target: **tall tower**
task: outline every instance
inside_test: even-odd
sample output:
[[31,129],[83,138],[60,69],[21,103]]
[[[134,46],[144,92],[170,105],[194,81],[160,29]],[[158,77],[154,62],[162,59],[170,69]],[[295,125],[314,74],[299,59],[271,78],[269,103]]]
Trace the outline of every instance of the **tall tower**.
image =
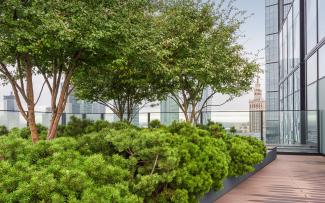
[[249,107],[250,113],[249,118],[250,128],[250,132],[257,133],[261,132],[261,127],[262,129],[261,123],[262,119],[263,119],[261,111],[264,111],[265,107],[265,102],[263,98],[262,97],[262,93],[261,86],[259,82],[259,80],[258,78],[254,88],[254,97],[253,99],[249,101]]
[[20,124],[20,114],[18,111],[17,103],[16,102],[15,97],[12,92],[11,94],[3,97],[4,101],[4,112],[0,112],[3,115],[0,115],[0,125],[3,125],[9,128],[10,129],[14,127],[21,127]]
[[3,97],[4,101],[4,110],[9,111],[18,111],[18,108],[16,102],[15,97],[11,91],[10,95],[6,96]]

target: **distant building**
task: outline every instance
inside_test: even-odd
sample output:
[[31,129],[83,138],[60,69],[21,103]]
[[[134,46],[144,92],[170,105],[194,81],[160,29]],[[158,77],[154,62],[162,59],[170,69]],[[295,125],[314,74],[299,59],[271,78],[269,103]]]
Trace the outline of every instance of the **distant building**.
[[[199,122],[203,121],[203,124],[207,124],[210,119],[211,121],[211,108],[212,98],[208,99],[206,103],[204,105],[205,100],[210,96],[212,91],[209,87],[204,90],[202,98],[197,107],[197,108],[202,108],[203,106],[202,114],[200,116],[202,115],[202,120],[200,117],[198,121]],[[198,110],[200,109],[196,109]]]
[[[106,112],[106,107],[103,105],[96,102],[89,102],[82,100],[78,100],[75,96],[73,91],[68,97],[68,98],[65,109],[65,113],[74,114],[101,114]],[[95,116],[98,117],[98,116],[99,115]]]
[[[139,119],[140,121],[139,116],[139,108],[137,105],[133,111],[132,120],[131,124],[136,125],[134,126],[139,126],[140,124]],[[117,115],[114,114],[113,117],[113,122],[117,122],[120,121],[120,120]],[[127,114],[126,112],[123,116],[123,119],[127,119]]]
[[[20,113],[18,112],[18,108],[16,102],[15,97],[12,92],[11,94],[3,97],[4,103],[3,109],[6,111],[2,112],[3,115],[0,115],[1,119],[0,121],[0,125],[4,125],[8,127],[10,129],[16,127],[21,127],[20,124]],[[14,112],[11,112],[12,111]]]
[[264,111],[265,107],[265,102],[263,98],[262,97],[262,92],[260,84],[258,79],[255,85],[254,92],[254,99],[249,101],[249,109],[250,113],[249,114],[250,132],[257,132],[255,133],[261,132],[261,122],[263,118],[262,117],[261,111]]
[[80,106],[80,113],[83,114],[89,114],[93,113],[93,104],[90,102],[85,101],[83,100],[79,100],[78,102]]
[[173,121],[177,120],[178,122],[179,118],[179,107],[175,101],[169,97],[165,100],[160,102],[160,120],[162,124],[166,125],[170,125]]
[[[168,98],[160,103],[160,111],[161,119],[160,119],[162,124],[167,125],[171,124],[174,120],[179,120],[179,107],[177,103],[172,99],[168,97]],[[203,124],[206,124],[210,119],[211,121],[211,103],[212,99],[210,99],[205,103],[204,104],[205,101],[211,93],[211,88],[208,88],[204,89],[201,101],[197,104],[196,108],[196,112],[202,108],[202,113],[203,114],[199,115],[198,122],[199,124],[202,120]],[[191,107],[187,110],[190,112],[192,111]]]
[[10,95],[6,96],[3,97],[4,101],[4,110],[7,111],[18,111],[18,108],[16,102],[15,97],[11,91]]
[[97,114],[98,112],[98,114],[102,113],[106,113],[106,107],[103,105],[99,103],[95,102],[93,103],[92,104],[92,112]]
[[80,108],[80,104],[72,92],[68,97],[65,110],[65,113],[74,114],[79,114],[81,113]]
[[49,127],[49,125],[51,121],[51,107],[48,107],[46,108],[44,113],[42,113],[42,125],[48,127]]

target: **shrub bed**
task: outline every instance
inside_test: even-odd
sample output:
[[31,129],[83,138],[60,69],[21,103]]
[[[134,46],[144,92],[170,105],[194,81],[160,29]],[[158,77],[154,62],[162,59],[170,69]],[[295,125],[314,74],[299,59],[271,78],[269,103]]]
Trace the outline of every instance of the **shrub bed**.
[[[157,202],[197,202],[199,198],[212,189],[217,190],[221,188],[223,180],[229,176],[238,176],[253,170],[253,166],[262,161],[266,153],[264,145],[254,138],[237,136],[229,136],[220,125],[212,123],[207,126],[194,127],[186,123],[174,123],[169,127],[163,126],[155,121],[149,129],[140,129],[121,123],[114,124],[106,123],[83,122],[80,126],[75,120],[63,129],[60,137],[52,141],[43,140],[33,145],[30,140],[24,138],[24,130],[15,129],[6,136],[0,136],[0,202]],[[73,132],[79,134],[68,135]]]

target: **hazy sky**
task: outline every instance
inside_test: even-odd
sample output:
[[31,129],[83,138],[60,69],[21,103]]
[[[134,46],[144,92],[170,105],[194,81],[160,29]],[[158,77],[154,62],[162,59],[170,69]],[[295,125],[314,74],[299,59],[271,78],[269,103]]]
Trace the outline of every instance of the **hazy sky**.
[[[245,47],[246,51],[256,53],[260,50],[264,49],[265,45],[264,35],[265,31],[264,24],[265,15],[264,10],[264,0],[237,0],[236,4],[239,9],[245,10],[254,15],[248,19],[246,24],[242,26],[241,31],[246,36],[242,41]],[[223,106],[218,108],[213,108],[213,110],[225,110],[229,111],[234,110],[248,110],[248,103],[250,98],[252,98],[252,92],[241,97],[237,98]],[[3,109],[3,96],[7,95],[11,92],[11,88],[8,86],[0,86],[0,109]],[[44,110],[49,104],[48,92],[44,92],[44,93],[40,101],[38,110]],[[224,98],[222,96],[218,96],[213,99],[213,104],[217,104],[223,101]],[[259,62],[264,70],[264,50],[260,54],[261,59]],[[39,78],[36,82],[36,89],[39,90],[42,82]],[[264,93],[264,73],[260,76],[262,87]]]

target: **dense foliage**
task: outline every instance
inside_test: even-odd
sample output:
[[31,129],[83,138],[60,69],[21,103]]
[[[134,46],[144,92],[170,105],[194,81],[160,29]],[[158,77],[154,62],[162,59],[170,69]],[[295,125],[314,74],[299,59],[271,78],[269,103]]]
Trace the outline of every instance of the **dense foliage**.
[[6,127],[7,126],[0,126],[0,136],[8,134],[9,131],[8,130]]
[[[253,166],[262,161],[266,153],[264,145],[254,138],[228,135],[219,124],[211,123],[207,126],[194,127],[188,123],[181,123],[175,122],[169,127],[162,126],[158,121],[151,122],[151,128],[145,129],[136,128],[125,123],[110,123],[103,121],[92,122],[74,119],[62,130],[63,134],[58,138],[52,141],[42,140],[33,145],[26,135],[22,136],[24,130],[14,129],[6,136],[0,137],[0,202],[133,202],[197,202],[197,199],[213,188],[217,190],[221,188],[223,179],[229,176],[238,176],[253,170]],[[73,136],[68,133],[79,133]]]
[[156,17],[162,33],[161,43],[168,54],[164,58],[164,62],[174,77],[171,82],[175,88],[171,88],[171,97],[177,103],[187,122],[197,123],[201,112],[206,107],[208,100],[218,93],[220,94],[227,95],[232,98],[251,90],[251,83],[259,71],[259,67],[255,60],[244,51],[244,47],[239,41],[240,26],[245,22],[247,16],[244,12],[235,7],[234,1],[218,1],[217,5],[214,1],[186,0],[178,0],[174,1],[162,1],[165,3],[162,9],[161,14]]
[[159,30],[154,22],[155,16],[153,7],[148,0],[126,1],[127,6],[117,12],[120,20],[114,31],[115,35],[120,37],[117,41],[110,45],[112,51],[106,52],[107,56],[91,66],[87,66],[73,76],[73,84],[75,88],[75,95],[81,99],[100,103],[106,106],[118,117],[120,121],[125,120],[131,123],[134,118],[134,114],[141,108],[143,103],[151,102],[163,99],[170,89],[167,78],[173,78],[165,68],[162,62],[163,51],[158,37]]

